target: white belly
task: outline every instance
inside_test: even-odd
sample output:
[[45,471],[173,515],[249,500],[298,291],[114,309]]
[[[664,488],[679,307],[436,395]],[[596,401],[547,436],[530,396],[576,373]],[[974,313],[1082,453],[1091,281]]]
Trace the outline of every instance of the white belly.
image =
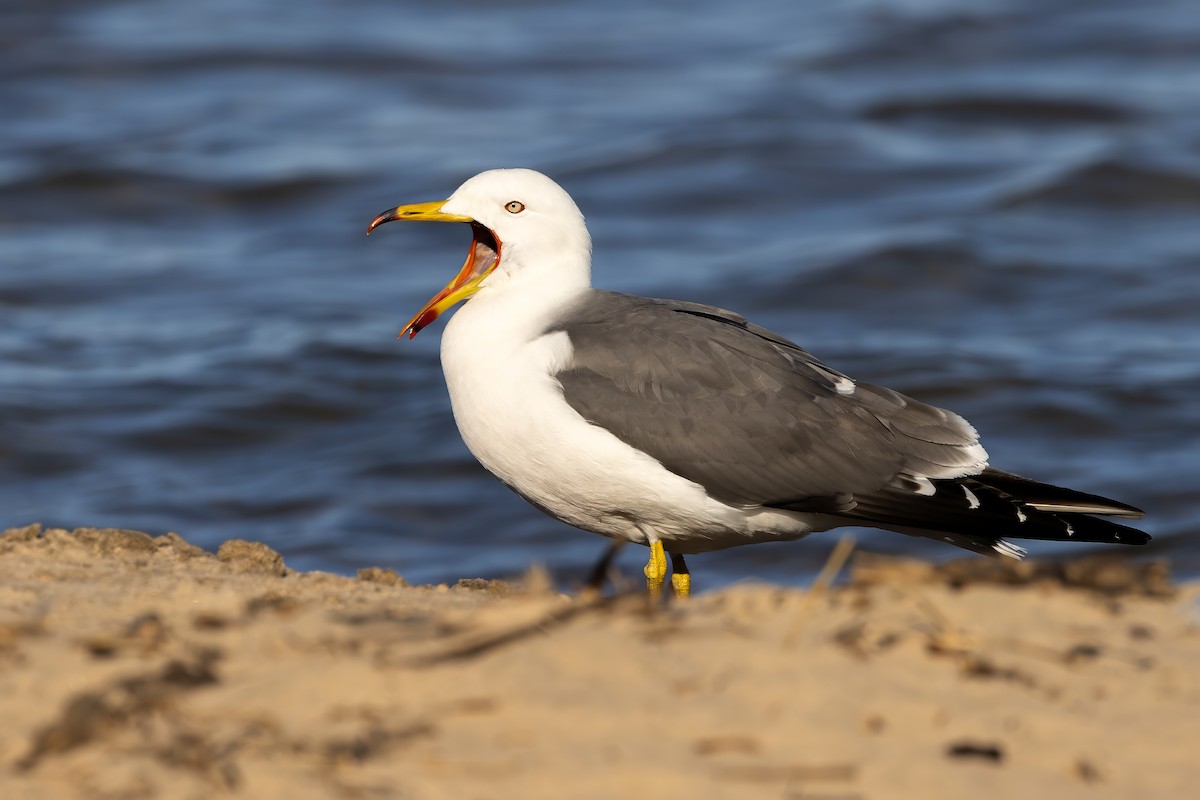
[[467,446],[484,467],[531,502],[566,523],[610,537],[643,543],[659,537],[673,552],[699,552],[753,542],[802,536],[814,529],[814,521],[805,515],[765,509],[738,509],[711,499],[702,487],[671,472],[600,427],[588,423],[567,404],[553,375],[571,360],[571,344],[565,332],[543,334],[555,306],[542,302],[540,310],[509,296],[481,293],[456,312],[443,333],[441,356],[456,423]]

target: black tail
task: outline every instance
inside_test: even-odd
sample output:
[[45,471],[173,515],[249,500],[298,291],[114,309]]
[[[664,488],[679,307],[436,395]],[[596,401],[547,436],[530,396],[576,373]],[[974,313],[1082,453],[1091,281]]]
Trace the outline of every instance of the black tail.
[[1038,482],[990,468],[979,474],[955,479],[932,480],[933,492],[921,493],[895,486],[870,495],[854,495],[854,508],[839,513],[852,522],[937,539],[978,552],[1021,557],[1021,549],[1005,542],[1004,538],[1145,545],[1151,537],[1143,531],[1103,519],[1093,515],[1141,518],[1142,510],[1106,498]]
[[1143,511],[1135,507],[1106,498],[1031,480],[1018,475],[989,468],[973,479],[997,491],[1004,493],[1014,500],[1034,507],[1038,510],[1068,514],[1090,514],[1138,519],[1142,518]]

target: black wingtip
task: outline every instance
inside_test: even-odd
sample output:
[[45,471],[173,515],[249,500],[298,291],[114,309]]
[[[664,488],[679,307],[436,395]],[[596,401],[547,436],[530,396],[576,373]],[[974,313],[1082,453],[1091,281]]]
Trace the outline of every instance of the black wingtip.
[[1134,506],[1102,496],[1032,480],[1019,475],[987,467],[981,474],[972,477],[978,482],[1009,495],[1015,500],[1044,512],[1066,514],[1088,514],[1104,516],[1113,516],[1130,519],[1142,519],[1145,511]]

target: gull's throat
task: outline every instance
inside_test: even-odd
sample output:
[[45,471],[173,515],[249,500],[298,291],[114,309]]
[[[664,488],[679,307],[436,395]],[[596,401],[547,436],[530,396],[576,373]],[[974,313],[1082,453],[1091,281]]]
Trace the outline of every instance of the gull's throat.
[[454,279],[431,299],[408,323],[400,334],[400,338],[407,334],[410,339],[444,312],[460,301],[467,299],[478,290],[482,282],[497,266],[500,260],[501,243],[491,230],[476,222],[471,222],[473,240],[464,265]]

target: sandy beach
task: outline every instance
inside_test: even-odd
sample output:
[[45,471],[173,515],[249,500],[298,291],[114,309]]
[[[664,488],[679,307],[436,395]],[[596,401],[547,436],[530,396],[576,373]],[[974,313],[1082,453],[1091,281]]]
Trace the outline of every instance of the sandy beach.
[[1097,561],[1044,566],[973,559],[940,567],[861,556],[852,561],[848,583],[826,593],[742,584],[655,609],[637,592],[602,598],[563,594],[535,569],[520,584],[466,580],[455,586],[410,586],[390,569],[367,569],[356,578],[293,571],[263,544],[233,540],[211,554],[179,538],[112,529],[44,530],[32,525],[0,536],[0,794],[7,800],[42,798],[666,798],[1170,798],[1192,797],[1200,772],[1200,584],[1173,586],[1163,566]]

